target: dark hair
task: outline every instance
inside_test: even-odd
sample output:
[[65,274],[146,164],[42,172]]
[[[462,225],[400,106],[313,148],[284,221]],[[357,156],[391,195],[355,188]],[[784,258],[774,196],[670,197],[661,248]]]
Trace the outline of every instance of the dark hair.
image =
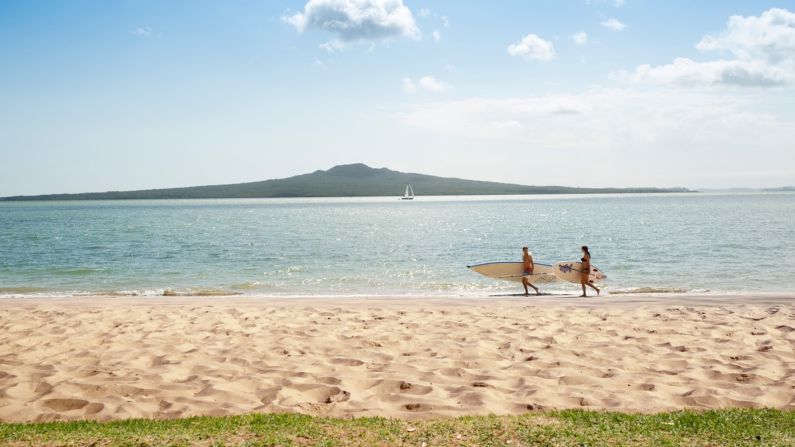
[[527,250],[528,248],[529,247],[526,246],[522,247],[522,250]]
[[582,250],[589,254],[590,254],[589,251],[588,247],[584,245],[584,246],[581,247]]

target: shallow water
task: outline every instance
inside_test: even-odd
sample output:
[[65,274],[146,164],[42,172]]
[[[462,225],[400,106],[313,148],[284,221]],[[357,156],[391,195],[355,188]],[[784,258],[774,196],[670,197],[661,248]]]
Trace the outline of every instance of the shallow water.
[[[34,202],[0,202],[0,295],[79,294],[83,293],[162,294],[166,289],[179,293],[293,295],[481,295],[519,292],[521,285],[486,278],[467,270],[466,265],[488,261],[521,260],[521,245],[529,245],[539,263],[579,259],[579,245],[590,245],[594,263],[608,274],[607,289],[614,293],[639,291],[778,292],[795,290],[795,193],[698,194],[459,197],[418,197],[413,201],[382,198]],[[542,290],[553,292],[576,291],[577,286],[569,283],[542,284]]]

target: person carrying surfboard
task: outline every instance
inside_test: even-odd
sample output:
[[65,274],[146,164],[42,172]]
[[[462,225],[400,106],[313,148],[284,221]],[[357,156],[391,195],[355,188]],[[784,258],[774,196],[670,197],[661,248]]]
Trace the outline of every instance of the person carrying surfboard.
[[534,289],[537,295],[540,295],[539,289],[537,287],[530,283],[528,277],[533,274],[534,266],[534,262],[532,257],[532,253],[529,252],[528,247],[522,247],[523,253],[523,272],[522,283],[524,287],[525,292],[525,296],[529,296],[528,286]]
[[582,246],[581,249],[583,253],[583,257],[581,259],[581,284],[583,293],[580,297],[586,297],[586,285],[594,289],[597,293],[598,296],[601,290],[595,286],[590,280],[590,275],[591,271],[590,260],[591,256],[589,250],[587,246]]

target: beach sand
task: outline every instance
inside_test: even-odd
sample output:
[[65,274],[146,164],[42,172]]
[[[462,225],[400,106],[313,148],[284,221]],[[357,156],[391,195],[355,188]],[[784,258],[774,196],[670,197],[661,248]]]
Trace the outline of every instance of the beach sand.
[[377,416],[415,418],[484,414],[513,414],[539,409],[580,408],[646,412],[692,408],[753,407],[795,408],[795,297],[779,295],[693,296],[626,296],[581,299],[572,297],[394,298],[121,297],[100,297],[3,299],[0,303],[0,421],[37,421],[82,419],[167,418],[259,412],[292,412],[343,417]]

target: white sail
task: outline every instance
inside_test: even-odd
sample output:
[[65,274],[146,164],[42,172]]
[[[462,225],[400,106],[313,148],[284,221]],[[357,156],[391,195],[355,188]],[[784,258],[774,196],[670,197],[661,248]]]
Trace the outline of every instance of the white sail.
[[414,196],[414,192],[413,189],[410,184],[407,184],[402,200],[413,200]]

